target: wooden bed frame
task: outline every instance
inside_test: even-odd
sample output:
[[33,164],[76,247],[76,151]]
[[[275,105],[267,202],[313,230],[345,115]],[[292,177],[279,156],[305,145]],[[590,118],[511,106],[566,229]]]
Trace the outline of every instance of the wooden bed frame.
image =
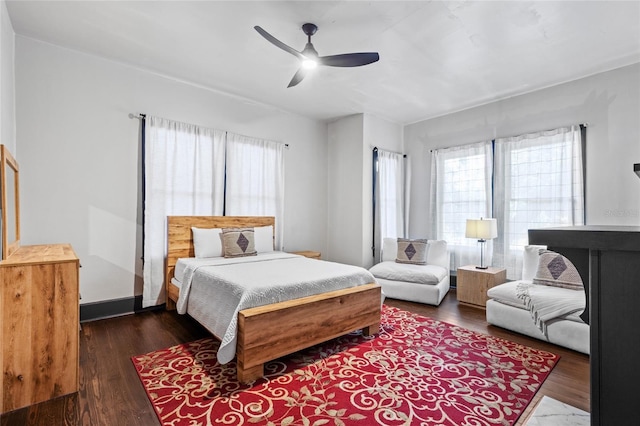
[[[379,331],[381,307],[381,286],[375,282],[359,286],[243,310],[238,313],[237,374],[238,380],[242,382],[251,381],[264,375],[264,363],[362,328],[365,335],[372,335]],[[253,227],[273,225],[275,235],[275,217],[225,216],[168,216],[168,247],[166,265],[166,279],[167,309],[175,309],[179,294],[179,288],[171,283],[177,259],[195,256],[191,228]]]

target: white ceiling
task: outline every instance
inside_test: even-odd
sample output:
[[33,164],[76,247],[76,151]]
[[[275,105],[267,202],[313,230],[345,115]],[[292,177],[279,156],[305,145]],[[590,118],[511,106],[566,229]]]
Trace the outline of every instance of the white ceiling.
[[[103,57],[318,119],[330,119],[356,113],[369,113],[402,124],[410,123],[561,83],[640,61],[640,1],[256,1],[7,1],[8,11],[16,33]],[[312,41],[321,56],[354,52],[378,51],[381,61],[364,67],[348,68],[319,67],[295,88],[286,87],[298,67],[297,59],[266,41],[252,28],[257,24],[289,46],[302,51],[307,39],[299,27],[306,22],[316,23],[319,29]]]

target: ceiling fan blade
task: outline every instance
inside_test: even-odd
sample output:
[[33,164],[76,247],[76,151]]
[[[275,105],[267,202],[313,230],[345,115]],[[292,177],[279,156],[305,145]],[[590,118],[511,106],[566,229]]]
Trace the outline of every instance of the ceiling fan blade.
[[254,29],[266,39],[270,42],[276,46],[289,53],[299,58],[300,59],[304,59],[304,56],[298,51],[285,44],[274,37],[259,26],[254,26]]
[[306,68],[300,67],[292,79],[287,87],[291,87],[295,86],[303,80],[306,75],[308,70]]
[[375,62],[379,60],[379,54],[375,52],[367,52],[363,53],[357,53],[343,54],[320,57],[318,59],[319,64],[328,66],[341,67],[354,67],[366,65]]

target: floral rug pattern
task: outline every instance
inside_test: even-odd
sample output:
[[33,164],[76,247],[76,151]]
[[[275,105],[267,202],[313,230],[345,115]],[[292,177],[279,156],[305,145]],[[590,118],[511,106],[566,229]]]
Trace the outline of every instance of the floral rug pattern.
[[216,359],[218,340],[207,338],[131,358],[162,425],[309,425],[456,425],[513,425],[560,358],[556,355],[391,307],[383,306],[380,333],[369,338],[355,332],[266,364],[264,377],[247,384],[239,383],[235,377],[235,361],[221,366]]

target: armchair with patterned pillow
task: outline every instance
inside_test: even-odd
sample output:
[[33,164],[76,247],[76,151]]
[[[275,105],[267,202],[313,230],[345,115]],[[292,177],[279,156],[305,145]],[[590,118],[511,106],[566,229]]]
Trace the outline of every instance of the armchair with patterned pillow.
[[525,246],[521,280],[512,281],[493,287],[487,291],[486,317],[488,323],[522,334],[562,346],[584,353],[589,355],[589,325],[584,323],[580,316],[586,306],[585,295],[580,275],[572,263],[562,255],[548,250],[542,246]]
[[400,238],[384,238],[382,250],[382,261],[369,269],[381,286],[385,297],[428,304],[438,306],[450,288],[449,259],[449,254],[446,241],[419,239],[412,240]]

